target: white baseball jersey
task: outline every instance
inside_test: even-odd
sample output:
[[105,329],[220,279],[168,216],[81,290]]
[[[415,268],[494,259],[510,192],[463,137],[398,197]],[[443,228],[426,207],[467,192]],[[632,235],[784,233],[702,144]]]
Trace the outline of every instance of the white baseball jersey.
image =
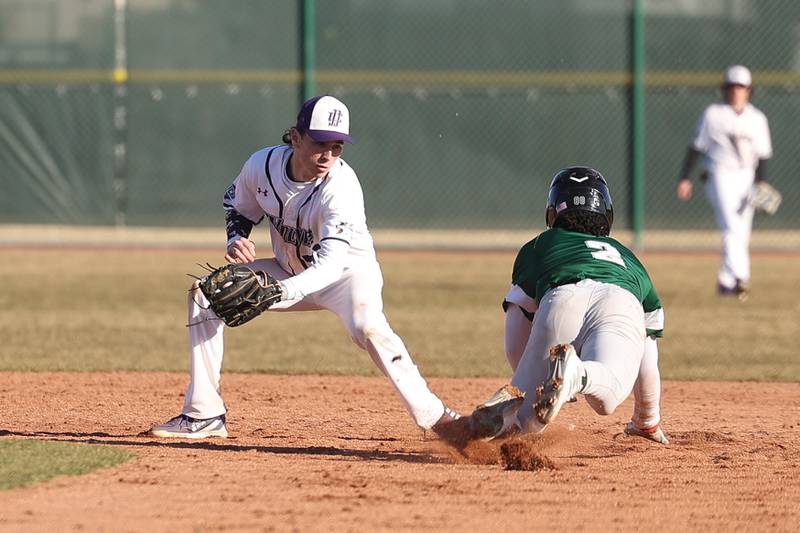
[[[286,170],[293,152],[290,146],[280,145],[259,150],[250,157],[225,195],[224,208],[257,224],[265,215],[269,220],[274,258],[260,258],[249,264],[254,270],[268,272],[282,283],[286,298],[270,307],[268,311],[287,312],[329,310],[339,317],[355,343],[367,351],[382,373],[387,376],[417,424],[430,429],[446,412],[443,402],[429,389],[400,337],[392,330],[383,312],[382,288],[383,279],[366,222],[362,190],[355,172],[340,158],[324,177],[305,183],[290,181]],[[183,414],[198,419],[207,419],[227,413],[221,394],[220,383],[223,354],[223,323],[217,319],[195,282],[188,298],[191,354],[191,381],[185,397]],[[249,224],[233,224],[232,238],[247,237],[251,228]]]
[[741,169],[755,170],[759,159],[769,159],[772,155],[772,146],[767,117],[758,109],[749,102],[739,114],[728,103],[715,103],[706,108],[697,127],[692,143],[694,148],[706,155],[706,168],[711,173],[743,170]]
[[[262,149],[254,153],[248,160],[226,194],[225,207],[232,208],[256,224],[265,216],[269,219],[273,252],[281,267],[293,276],[288,283],[305,295],[319,289],[338,278],[344,270],[364,261],[376,261],[373,241],[367,227],[362,189],[354,170],[340,158],[325,176],[310,182],[296,182],[289,179],[286,169],[293,151],[287,144]],[[348,245],[339,247],[331,261],[322,261],[318,253],[326,241],[339,241]],[[297,276],[307,271],[305,276]]]

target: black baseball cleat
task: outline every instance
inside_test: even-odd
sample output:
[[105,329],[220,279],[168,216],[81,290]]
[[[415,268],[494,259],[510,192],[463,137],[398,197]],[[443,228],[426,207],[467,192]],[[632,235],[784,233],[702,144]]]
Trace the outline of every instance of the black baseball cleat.
[[720,296],[729,296],[738,298],[740,301],[744,302],[748,300],[750,291],[749,283],[738,279],[736,283],[733,287],[728,287],[718,283],[717,291]]
[[441,439],[453,445],[464,445],[468,438],[468,424],[467,420],[454,411],[445,406],[444,412],[440,418],[430,429],[430,430]]
[[741,280],[737,280],[737,283],[735,288],[736,294],[739,300],[743,302],[747,301],[749,297],[750,289],[749,283]]

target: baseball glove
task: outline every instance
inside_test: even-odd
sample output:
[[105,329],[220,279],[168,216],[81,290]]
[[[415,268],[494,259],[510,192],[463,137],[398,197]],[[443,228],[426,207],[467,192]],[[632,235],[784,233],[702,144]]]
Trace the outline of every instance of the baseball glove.
[[773,215],[778,209],[782,200],[782,196],[780,192],[768,183],[763,180],[754,184],[748,196],[748,200],[753,207],[758,211],[763,212],[769,215]]
[[266,272],[257,272],[242,264],[228,264],[211,271],[208,275],[199,279],[199,288],[209,302],[209,306],[227,326],[234,327],[244,324],[259,315],[282,298],[282,290],[276,279]]

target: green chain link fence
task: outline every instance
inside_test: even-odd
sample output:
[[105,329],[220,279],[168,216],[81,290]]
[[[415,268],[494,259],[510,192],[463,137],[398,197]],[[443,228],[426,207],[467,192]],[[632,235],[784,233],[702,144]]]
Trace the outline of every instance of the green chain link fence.
[[[313,90],[338,95],[351,108],[355,145],[346,149],[345,158],[359,172],[372,228],[457,228],[504,229],[541,228],[546,190],[553,171],[568,164],[589,164],[600,169],[612,183],[619,229],[632,227],[635,134],[643,140],[643,219],[645,232],[714,229],[712,213],[701,192],[688,204],[677,201],[674,190],[684,153],[702,108],[717,99],[723,70],[730,64],[743,63],[754,71],[754,102],[770,119],[775,155],[770,166],[770,179],[784,194],[784,206],[776,216],[756,219],[757,230],[775,230],[775,239],[798,227],[800,187],[792,177],[797,159],[800,70],[800,3],[793,0],[661,0],[624,2],[615,0],[389,0],[385,1],[179,0],[0,0],[0,223],[201,227],[222,225],[221,196],[250,152],[278,142],[313,80]],[[643,132],[635,132],[632,79],[634,10],[638,4],[643,12],[645,69]],[[311,20],[314,32],[303,31]]]

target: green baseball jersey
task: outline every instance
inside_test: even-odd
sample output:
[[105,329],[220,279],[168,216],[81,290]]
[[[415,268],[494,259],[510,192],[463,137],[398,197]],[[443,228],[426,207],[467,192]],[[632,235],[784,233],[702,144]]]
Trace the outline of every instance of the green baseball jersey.
[[538,303],[544,294],[552,288],[586,279],[617,285],[631,292],[642,304],[646,318],[647,334],[660,336],[663,329],[663,312],[660,299],[645,268],[632,251],[614,239],[556,228],[545,231],[524,245],[519,252],[514,264],[512,283],[520,287],[527,295]]

